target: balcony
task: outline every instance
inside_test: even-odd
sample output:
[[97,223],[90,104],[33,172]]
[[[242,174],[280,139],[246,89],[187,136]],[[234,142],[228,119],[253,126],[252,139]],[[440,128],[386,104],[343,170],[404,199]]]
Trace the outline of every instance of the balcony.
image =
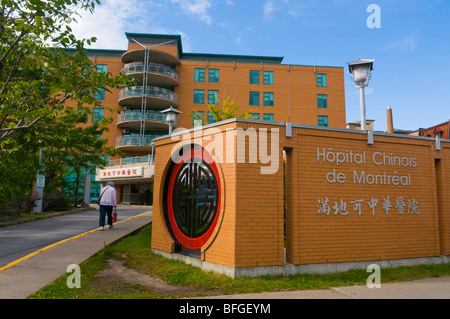
[[141,151],[150,152],[152,151],[152,147],[151,142],[158,136],[154,135],[145,135],[143,138],[141,147],[141,137],[138,135],[131,135],[127,136],[120,136],[116,138],[116,148],[121,150],[124,151]]
[[170,90],[162,88],[150,86],[145,87],[139,86],[134,86],[136,87],[126,88],[121,90],[119,94],[119,105],[124,106],[141,107],[142,103],[142,99],[145,95],[147,98],[147,107],[155,108],[160,109],[165,109],[171,106],[178,107],[179,103],[179,96]]
[[150,111],[145,112],[144,115],[139,111],[135,110],[136,111],[126,111],[123,113],[118,115],[117,122],[117,126],[123,129],[125,128],[135,130],[140,130],[141,121],[145,119],[145,129],[158,130],[156,131],[163,130],[168,131],[169,125],[166,121],[166,115],[158,112]]
[[[155,63],[169,65],[175,65],[180,63],[180,60],[175,56],[167,52],[163,51],[156,50],[150,49],[149,61]],[[143,62],[145,55],[145,49],[138,49],[136,50],[132,50],[127,52],[122,55],[122,60],[124,63],[137,62]]]
[[166,66],[161,64],[151,63],[147,65],[147,70],[146,75],[144,75],[144,63],[140,62],[134,62],[125,65],[122,70],[125,74],[137,80],[139,84],[142,84],[145,76],[146,76],[148,85],[165,87],[170,86],[174,86],[179,85],[179,74],[176,70],[171,67]]

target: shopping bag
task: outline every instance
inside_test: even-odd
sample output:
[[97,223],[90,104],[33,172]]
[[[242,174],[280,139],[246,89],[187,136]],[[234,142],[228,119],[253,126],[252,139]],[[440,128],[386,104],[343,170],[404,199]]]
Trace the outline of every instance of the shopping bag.
[[117,222],[117,209],[115,209],[112,215],[112,221],[113,223]]

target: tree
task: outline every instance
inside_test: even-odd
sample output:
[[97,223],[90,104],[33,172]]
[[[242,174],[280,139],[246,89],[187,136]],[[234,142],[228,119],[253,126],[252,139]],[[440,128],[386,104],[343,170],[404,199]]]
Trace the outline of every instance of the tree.
[[[236,115],[240,106],[238,102],[231,100],[231,97],[227,97],[225,100],[221,101],[219,98],[219,104],[209,104],[208,106],[209,112],[213,113],[214,119],[213,117],[214,122],[217,122],[233,118],[255,118],[250,115],[251,109],[239,115]],[[195,109],[193,109],[193,113],[188,115],[192,118],[196,119],[200,118],[204,124],[211,124],[208,119],[208,117],[201,114]]]
[[[64,178],[71,174],[75,175],[74,183],[69,193],[72,193],[74,206],[76,206],[78,201],[78,191],[79,187],[82,183],[83,172],[87,171],[91,173],[95,173],[95,168],[104,166],[108,164],[107,156],[113,156],[122,153],[114,147],[106,146],[107,139],[102,138],[102,134],[107,130],[107,125],[112,123],[113,119],[110,117],[106,117],[99,121],[94,121],[91,125],[85,126],[80,126],[85,120],[85,113],[79,111],[67,110],[59,117],[57,122],[47,126],[38,130],[42,146],[45,150],[43,158],[43,171],[46,177],[46,192],[54,192],[64,184]],[[90,112],[87,107],[85,112]]]
[[[94,99],[94,95],[101,88],[108,90],[112,87],[127,86],[126,77],[122,75],[114,77],[109,73],[97,72],[83,50],[84,43],[90,43],[96,39],[77,40],[68,24],[80,9],[93,11],[98,0],[59,0],[53,1],[31,0],[1,0],[0,16],[0,152],[11,151],[9,141],[19,131],[33,129],[46,118],[54,118],[67,107],[67,101],[74,101],[77,106],[81,108],[84,104],[95,105],[100,103]],[[64,50],[64,48],[73,48],[73,51]]]
[[100,138],[99,132],[104,131],[104,123],[95,123],[90,127],[79,128],[80,117],[90,113],[91,108],[101,106],[101,102],[94,98],[101,88],[109,92],[111,88],[122,88],[130,85],[129,79],[124,75],[114,76],[110,73],[97,72],[84,51],[85,43],[90,44],[95,38],[79,40],[73,35],[69,23],[76,18],[78,10],[88,10],[92,13],[99,0],[0,0],[0,202],[0,206],[10,199],[22,199],[29,193],[38,168],[40,147],[45,148],[43,168],[47,178],[46,186],[53,189],[61,189],[61,179],[69,168],[68,163],[80,170],[103,164],[102,155],[115,154],[114,149],[105,147],[106,140]]

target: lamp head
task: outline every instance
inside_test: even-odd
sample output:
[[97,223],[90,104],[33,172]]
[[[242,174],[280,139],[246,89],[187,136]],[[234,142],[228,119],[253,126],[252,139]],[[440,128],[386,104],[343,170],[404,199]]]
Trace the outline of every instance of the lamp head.
[[161,111],[161,113],[166,114],[166,122],[173,125],[177,123],[177,115],[182,113],[182,112],[176,109],[175,109],[171,106],[170,108],[165,110]]
[[352,75],[355,86],[359,87],[359,88],[363,87],[367,87],[369,83],[371,72],[373,69],[373,63],[375,60],[362,59],[361,56],[359,59],[353,62],[351,62],[347,63],[349,67],[349,71]]

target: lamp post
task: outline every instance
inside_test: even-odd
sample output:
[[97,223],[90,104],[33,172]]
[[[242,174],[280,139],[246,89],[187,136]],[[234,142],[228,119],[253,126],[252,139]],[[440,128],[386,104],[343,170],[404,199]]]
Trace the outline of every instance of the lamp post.
[[161,111],[161,113],[166,114],[166,121],[169,125],[169,135],[171,135],[173,130],[173,125],[174,127],[177,123],[177,115],[182,113],[182,112],[176,109],[175,109],[171,106],[170,108],[165,110]]
[[351,62],[347,63],[349,67],[349,73],[351,73],[354,82],[356,87],[360,89],[360,98],[361,120],[361,130],[366,132],[366,121],[365,98],[365,87],[368,86],[371,75],[371,71],[373,70],[373,63],[375,60],[362,59],[361,56],[358,60]]

